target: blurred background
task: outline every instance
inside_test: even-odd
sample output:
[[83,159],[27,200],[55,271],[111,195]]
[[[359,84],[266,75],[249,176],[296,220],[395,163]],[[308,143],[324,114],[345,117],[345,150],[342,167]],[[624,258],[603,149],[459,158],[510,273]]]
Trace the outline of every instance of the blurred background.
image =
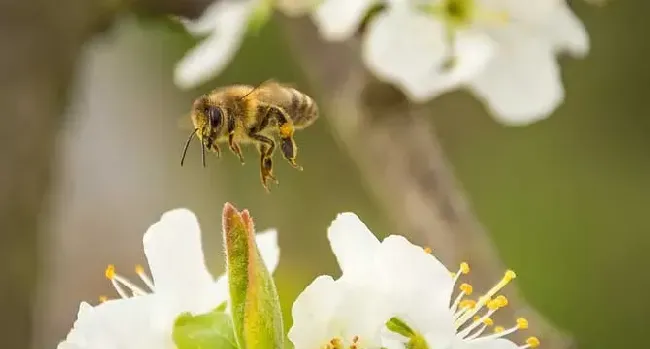
[[[276,154],[275,173],[280,182],[268,196],[260,185],[256,150],[244,148],[245,167],[226,149],[221,160],[208,156],[206,168],[202,168],[197,142],[190,149],[184,168],[178,165],[187,130],[179,127],[179,119],[186,115],[194,98],[214,87],[232,83],[256,84],[271,77],[294,83],[307,92],[311,92],[275,19],[257,36],[249,37],[226,71],[203,88],[181,92],[172,83],[173,65],[197,42],[173,22],[123,16],[113,29],[89,42],[77,67],[63,132],[59,133],[54,183],[42,225],[41,255],[43,259],[35,318],[37,334],[33,348],[53,348],[70,330],[81,300],[96,303],[100,295],[117,296],[104,275],[106,264],[114,264],[124,276],[135,277],[132,266],[145,263],[141,236],[167,209],[190,207],[200,219],[208,262],[215,276],[224,270],[220,237],[220,214],[225,201],[250,210],[259,229],[278,228],[281,257],[276,277],[289,329],[291,304],[299,292],[318,275],[340,273],[326,239],[326,228],[338,212],[355,211],[377,235],[402,234],[423,245],[423,238],[398,230],[368,190],[354,161],[336,141],[325,118],[296,135],[303,172],[296,171]],[[639,1],[614,1],[600,10],[580,3],[573,7],[586,24],[593,47],[585,61],[562,59],[567,100],[550,119],[524,128],[507,128],[496,123],[475,99],[463,92],[449,94],[429,104],[431,122],[480,222],[486,227],[505,265],[517,271],[522,296],[560,328],[574,336],[580,348],[642,347],[647,344],[650,276],[647,252],[650,248],[650,222],[646,211],[650,205],[650,69],[650,41],[644,39],[649,5]]]

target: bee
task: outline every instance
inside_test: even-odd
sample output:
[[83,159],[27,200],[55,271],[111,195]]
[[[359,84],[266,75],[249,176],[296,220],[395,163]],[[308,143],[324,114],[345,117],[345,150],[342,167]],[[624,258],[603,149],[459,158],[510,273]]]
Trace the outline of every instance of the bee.
[[234,85],[218,88],[194,100],[190,115],[194,128],[184,146],[181,159],[182,166],[190,143],[195,136],[201,141],[202,162],[205,167],[205,148],[221,157],[220,144],[227,144],[232,153],[238,156],[242,166],[245,162],[240,145],[254,143],[260,155],[259,163],[262,185],[269,192],[268,184],[269,180],[279,183],[273,174],[273,155],[278,145],[284,158],[295,168],[302,171],[302,167],[296,163],[297,148],[294,138],[294,131],[306,128],[314,123],[319,116],[318,106],[311,97],[287,85],[272,80],[268,80],[256,86],[244,85]]

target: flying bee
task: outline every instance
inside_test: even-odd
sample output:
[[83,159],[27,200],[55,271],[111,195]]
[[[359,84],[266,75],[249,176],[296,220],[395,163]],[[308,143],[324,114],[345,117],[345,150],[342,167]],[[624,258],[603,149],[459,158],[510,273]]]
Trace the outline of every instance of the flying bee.
[[297,147],[294,140],[294,131],[309,127],[319,116],[318,106],[311,97],[291,87],[269,79],[257,86],[241,85],[233,85],[216,89],[200,97],[195,100],[190,114],[194,129],[188,138],[182,153],[181,162],[182,166],[190,143],[195,135],[201,142],[202,163],[205,167],[205,148],[221,157],[220,143],[227,143],[230,150],[237,156],[243,165],[244,161],[240,145],[254,143],[260,155],[261,182],[268,193],[268,181],[272,180],[277,184],[277,180],[273,174],[273,155],[278,143],[283,156],[295,169],[302,170],[301,166],[296,163]]

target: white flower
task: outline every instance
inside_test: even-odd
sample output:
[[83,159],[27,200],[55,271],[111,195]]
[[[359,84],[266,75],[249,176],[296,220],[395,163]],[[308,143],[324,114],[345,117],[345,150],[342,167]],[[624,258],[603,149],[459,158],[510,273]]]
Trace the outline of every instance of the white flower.
[[[529,338],[526,344],[520,346],[502,337],[528,327],[526,319],[518,319],[516,325],[508,329],[496,327],[496,333],[483,336],[483,331],[493,324],[490,316],[500,308],[507,305],[507,298],[496,293],[515,277],[512,271],[507,272],[502,280],[477,300],[466,298],[474,292],[469,284],[462,284],[458,295],[453,295],[455,285],[461,275],[469,272],[469,265],[462,263],[459,271],[453,274],[427,250],[412,244],[402,236],[392,235],[380,242],[353,213],[339,214],[328,230],[328,237],[344,276],[335,281],[327,276],[320,276],[298,296],[293,308],[294,324],[288,335],[297,349],[318,348],[340,349],[345,348],[403,348],[407,338],[387,330],[386,323],[392,318],[397,318],[426,340],[428,348],[463,349],[470,347],[477,349],[512,349],[534,347],[540,343],[535,337]],[[369,336],[370,345],[364,344],[364,335]],[[377,338],[377,331],[383,333]]]
[[195,36],[207,36],[200,44],[185,55],[175,68],[174,77],[175,84],[182,88],[192,88],[213,78],[223,71],[238,51],[248,29],[252,18],[258,15],[266,17],[276,7],[286,14],[294,16],[303,14],[315,6],[318,0],[217,0],[210,5],[196,21],[181,19],[187,30]]
[[585,28],[563,0],[533,0],[529,1],[507,0],[325,0],[314,13],[314,20],[325,38],[331,40],[345,40],[353,35],[364,17],[373,5],[384,4],[385,8],[369,20],[363,40],[363,60],[370,70],[379,78],[397,85],[414,101],[423,102],[457,88],[466,88],[482,99],[496,119],[508,125],[525,125],[547,117],[563,102],[564,94],[559,67],[555,56],[565,50],[579,57],[587,53],[589,44]]
[[196,21],[181,19],[187,30],[195,36],[208,36],[198,46],[189,51],[176,66],[174,74],[174,81],[180,88],[192,88],[218,75],[227,65],[238,51],[246,32],[250,15],[261,0],[240,0],[236,1],[216,1],[211,4]]
[[[106,275],[111,281],[121,298],[113,300],[102,299],[102,303],[94,307],[84,302],[80,306],[77,320],[64,342],[60,343],[58,349],[156,349],[175,348],[171,336],[171,332],[174,320],[180,313],[189,312],[196,314],[207,313],[228,300],[228,287],[225,275],[220,276],[216,282],[206,267],[202,248],[200,227],[193,213],[185,209],[177,209],[164,213],[159,222],[152,225],[143,237],[144,249],[153,278],[148,277],[141,266],[136,266],[136,272],[146,286],[146,289],[138,286],[124,277],[116,273],[113,265],[107,268]],[[277,232],[273,229],[257,234],[256,241],[263,259],[270,272],[274,271],[279,261],[279,248],[277,244]]]

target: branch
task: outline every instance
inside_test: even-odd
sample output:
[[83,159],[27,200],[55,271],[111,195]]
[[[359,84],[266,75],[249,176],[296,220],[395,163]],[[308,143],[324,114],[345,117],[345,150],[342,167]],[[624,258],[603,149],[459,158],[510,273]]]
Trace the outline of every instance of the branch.
[[[407,231],[425,241],[448,266],[455,265],[466,259],[472,267],[472,283],[480,289],[486,290],[502,277],[505,270],[486,233],[473,214],[455,178],[429,121],[431,112],[427,107],[414,105],[398,90],[377,80],[366,71],[360,59],[358,39],[343,43],[326,43],[320,38],[316,28],[306,19],[285,19],[287,37],[320,99],[320,103],[338,141],[357,164],[368,188],[402,231]],[[504,319],[504,326],[513,323],[515,316],[527,316],[534,334],[539,337],[546,348],[568,348],[572,346],[571,340],[552,326],[528,305],[511,286],[504,291],[512,305],[498,312]],[[522,330],[515,340],[522,342],[528,334]]]

